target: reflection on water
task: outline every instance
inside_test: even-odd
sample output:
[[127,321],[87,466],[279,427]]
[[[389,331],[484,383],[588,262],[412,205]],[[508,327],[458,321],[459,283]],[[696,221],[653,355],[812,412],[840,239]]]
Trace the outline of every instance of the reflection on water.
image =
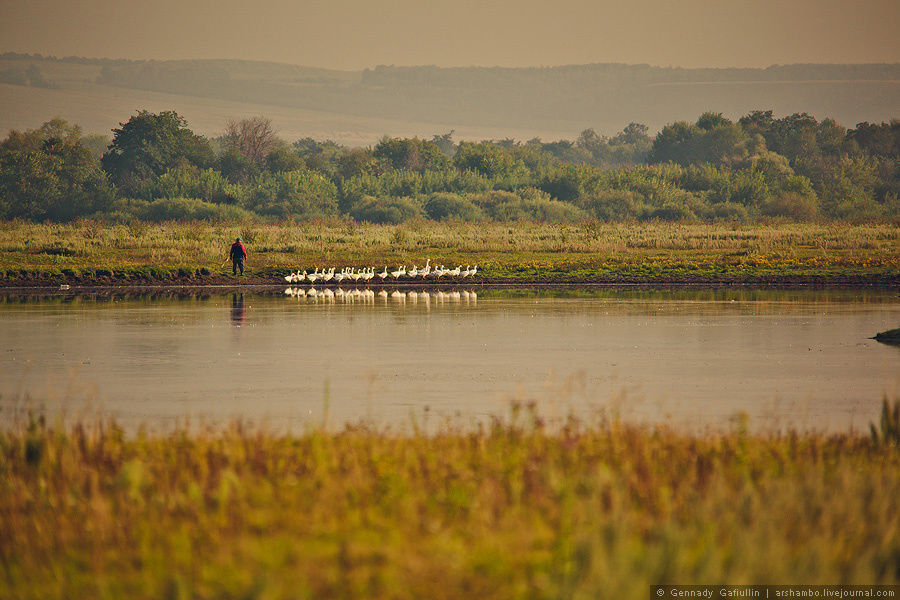
[[232,324],[239,327],[243,325],[245,318],[244,297],[243,293],[233,293],[231,303],[231,320]]
[[315,302],[327,302],[351,305],[356,304],[374,304],[378,301],[385,304],[389,302],[416,305],[420,303],[425,306],[451,304],[476,305],[478,296],[473,290],[404,290],[394,289],[390,291],[386,289],[381,289],[377,292],[370,289],[363,289],[353,288],[346,290],[339,288],[333,290],[328,288],[318,289],[311,287],[307,289],[295,287],[289,287],[284,290],[284,295],[290,298]]
[[883,394],[897,394],[900,352],[868,338],[900,324],[900,299],[896,290],[786,290],[522,289],[390,287],[372,289],[293,287],[260,292],[158,291],[147,294],[110,291],[87,294],[0,295],[0,420],[8,417],[10,407],[28,393],[55,407],[90,397],[105,410],[125,420],[162,422],[187,415],[215,418],[268,418],[294,428],[321,419],[326,404],[333,424],[370,416],[380,423],[398,424],[428,406],[431,414],[476,419],[506,411],[510,398],[534,399],[558,412],[610,410],[630,419],[686,425],[721,425],[737,412],[746,412],[756,425],[862,429],[877,416]]
[[[616,300],[633,302],[660,301],[760,303],[827,304],[892,304],[900,302],[900,291],[895,288],[864,287],[860,288],[797,288],[793,289],[729,287],[713,288],[696,287],[676,288],[657,288],[650,286],[593,286],[561,285],[536,288],[517,286],[479,287],[477,293],[481,298],[534,300],[543,298],[566,299]],[[39,304],[115,303],[124,301],[151,302],[155,303],[173,301],[208,301],[217,294],[208,288],[169,288],[138,290],[109,288],[98,290],[0,290],[0,305],[17,304],[32,306]],[[282,289],[254,291],[253,296],[282,295]],[[404,290],[419,289],[407,285],[376,288]],[[447,289],[430,286],[429,290],[432,294]],[[307,291],[307,287],[288,288]]]

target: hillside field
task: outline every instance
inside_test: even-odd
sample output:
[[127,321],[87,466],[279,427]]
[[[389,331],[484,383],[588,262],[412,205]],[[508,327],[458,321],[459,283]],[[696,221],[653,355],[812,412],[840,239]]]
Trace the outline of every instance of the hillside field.
[[[348,145],[373,145],[382,135],[429,137],[454,130],[457,139],[572,139],[588,127],[610,136],[633,121],[647,124],[653,133],[672,120],[689,119],[713,107],[732,119],[758,109],[773,109],[778,116],[805,111],[818,118],[831,117],[849,128],[863,121],[890,121],[900,110],[900,64],[845,65],[787,65],[758,69],[685,69],[644,65],[596,64],[533,68],[458,68],[378,66],[360,71],[339,71],[275,63],[228,60],[133,61],[109,59],[57,58],[8,53],[0,56],[0,129],[36,127],[53,115],[81,124],[88,133],[105,133],[137,109],[174,110],[186,116],[195,132],[210,136],[221,135],[225,120],[262,114],[271,118],[282,137],[290,141],[300,138],[330,139]],[[38,83],[13,84],[28,67],[36,67],[42,75]]]

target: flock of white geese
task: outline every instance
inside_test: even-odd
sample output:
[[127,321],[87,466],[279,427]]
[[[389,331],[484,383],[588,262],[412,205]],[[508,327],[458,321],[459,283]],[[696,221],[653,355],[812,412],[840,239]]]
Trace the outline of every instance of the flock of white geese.
[[314,272],[309,273],[305,270],[290,273],[283,278],[288,282],[293,283],[309,282],[311,284],[318,282],[339,284],[343,282],[366,283],[377,276],[384,282],[389,276],[396,280],[403,278],[412,279],[424,279],[429,277],[436,279],[444,277],[461,279],[474,276],[477,272],[478,266],[471,267],[467,265],[464,269],[460,264],[451,270],[443,266],[431,267],[429,258],[424,266],[419,268],[415,265],[408,271],[405,265],[389,272],[386,265],[383,271],[376,273],[374,267],[358,269],[347,267],[336,273],[334,267],[327,269],[316,268]]

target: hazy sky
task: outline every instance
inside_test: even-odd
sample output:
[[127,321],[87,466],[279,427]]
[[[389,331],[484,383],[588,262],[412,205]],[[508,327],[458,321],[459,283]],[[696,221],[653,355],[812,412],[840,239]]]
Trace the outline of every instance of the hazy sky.
[[475,65],[531,66],[602,62],[646,63],[664,66],[758,66],[802,62],[900,62],[900,0],[424,0],[246,0],[0,0],[0,50],[58,55],[165,59],[188,58],[232,58],[274,61],[354,70],[379,64],[460,66]]

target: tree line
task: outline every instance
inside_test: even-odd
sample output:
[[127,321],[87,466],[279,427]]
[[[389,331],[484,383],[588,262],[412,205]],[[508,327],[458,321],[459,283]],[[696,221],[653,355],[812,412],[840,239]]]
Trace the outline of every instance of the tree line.
[[116,220],[229,219],[253,218],[304,219],[339,216],[380,223],[396,223],[411,219],[570,221],[591,218],[613,221],[667,220],[672,221],[753,220],[771,218],[799,221],[819,219],[896,219],[900,214],[900,119],[885,123],[862,123],[848,130],[829,118],[820,121],[805,113],[777,118],[772,111],[754,111],[733,122],[719,113],[705,112],[694,122],[672,122],[651,138],[645,125],[633,122],[611,138],[586,129],[575,140],[493,140],[477,142],[454,141],[452,131],[429,139],[385,137],[373,147],[352,147],[306,138],[289,143],[277,137],[270,121],[263,116],[228,122],[219,137],[207,138],[194,133],[178,113],[139,111],[107,136],[83,136],[79,127],[56,118],[33,130],[11,132],[0,144],[0,218],[63,221],[85,216]]

